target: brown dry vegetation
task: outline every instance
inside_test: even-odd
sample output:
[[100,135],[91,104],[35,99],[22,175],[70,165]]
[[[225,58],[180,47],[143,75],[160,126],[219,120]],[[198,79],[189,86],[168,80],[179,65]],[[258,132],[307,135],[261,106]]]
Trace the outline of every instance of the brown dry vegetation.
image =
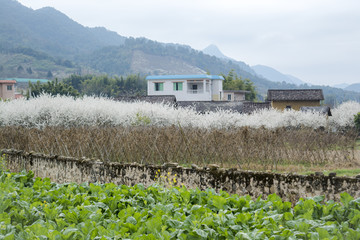
[[129,162],[136,162],[144,164],[161,164],[165,162],[176,162],[183,165],[195,164],[202,166],[213,163],[218,164],[223,167],[235,167],[243,169],[260,170],[296,171],[302,171],[310,168],[319,169],[327,169],[343,167],[359,166],[359,156],[354,148],[356,135],[354,131],[338,133],[309,129],[285,129],[269,130],[264,128],[260,129],[240,128],[224,130],[208,130],[191,128],[171,127],[90,127],[74,128],[50,127],[41,130],[21,127],[0,127],[0,149],[11,148],[27,151],[39,152],[52,155],[60,155],[78,157],[86,157],[108,161]]

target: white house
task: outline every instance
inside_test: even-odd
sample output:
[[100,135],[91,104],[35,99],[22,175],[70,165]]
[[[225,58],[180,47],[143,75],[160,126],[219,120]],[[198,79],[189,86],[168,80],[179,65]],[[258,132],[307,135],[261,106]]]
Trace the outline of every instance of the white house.
[[174,95],[177,101],[221,101],[222,97],[223,87],[223,83],[224,79],[222,76],[214,75],[161,75],[157,76],[146,76],[147,84],[147,92],[148,96],[170,95]]

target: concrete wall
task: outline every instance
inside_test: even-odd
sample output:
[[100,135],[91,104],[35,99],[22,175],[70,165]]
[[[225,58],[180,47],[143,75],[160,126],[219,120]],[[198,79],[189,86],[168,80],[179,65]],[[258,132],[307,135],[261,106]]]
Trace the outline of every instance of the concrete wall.
[[[35,177],[48,178],[57,183],[72,182],[80,183],[85,182],[99,182],[101,183],[112,182],[116,184],[123,184],[131,186],[140,183],[148,186],[154,183],[156,178],[156,172],[160,171],[161,176],[170,176],[170,181],[175,185],[184,185],[190,188],[198,188],[203,190],[208,188],[212,188],[242,195],[249,195],[255,198],[261,196],[265,197],[274,192],[285,200],[294,203],[300,198],[324,195],[326,200],[331,200],[339,201],[341,192],[347,192],[355,198],[360,198],[360,179],[356,178],[329,176],[324,176],[320,173],[309,176],[286,174],[277,174],[257,172],[243,171],[236,169],[221,169],[214,165],[210,165],[205,168],[199,168],[194,165],[190,168],[180,167],[173,163],[165,164],[161,166],[143,165],[135,163],[131,164],[109,163],[87,159],[78,159],[66,157],[54,156],[47,156],[42,154],[30,153],[13,150],[1,150],[7,155],[6,162],[7,167],[12,171],[17,172],[23,169],[34,171]],[[173,178],[176,178],[176,183],[174,184]]]
[[211,100],[214,101],[220,101],[222,98],[223,84],[223,80],[219,80],[215,79],[217,80],[212,80],[211,89],[212,97],[211,95]]
[[[224,101],[245,101],[245,93],[239,92],[234,92],[223,90],[222,99]],[[228,100],[228,95],[231,95],[231,100]]]
[[[0,83],[0,98],[3,99],[15,99],[15,87],[13,83]],[[7,89],[8,86],[11,86],[12,89],[10,90]]]
[[284,110],[286,107],[287,106],[291,106],[292,109],[299,111],[301,106],[320,106],[320,101],[272,101],[272,107],[280,110]]
[[[187,80],[173,80],[170,79],[166,80],[148,80],[148,91],[147,89],[148,96],[153,96],[174,95],[178,101],[211,101],[211,94],[210,89],[206,92],[206,79],[200,80],[195,80],[190,82]],[[182,90],[175,91],[173,88],[173,84],[177,82],[182,83]],[[155,91],[155,83],[163,83],[164,87],[162,91]],[[191,89],[192,84],[198,85],[198,90],[195,94]]]

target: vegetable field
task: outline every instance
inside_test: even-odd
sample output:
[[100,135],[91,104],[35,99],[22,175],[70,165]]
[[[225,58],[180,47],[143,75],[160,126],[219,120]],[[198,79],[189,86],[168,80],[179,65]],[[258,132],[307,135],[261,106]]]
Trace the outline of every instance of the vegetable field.
[[33,178],[32,172],[13,173],[2,172],[0,176],[0,239],[348,239],[360,239],[360,199],[355,200],[349,195],[344,192],[341,196],[341,203],[329,202],[324,203],[322,197],[317,197],[310,199],[302,199],[294,206],[275,195],[270,195],[267,200],[258,199],[254,201],[247,196],[230,195],[225,192],[217,193],[211,189],[204,191],[187,189],[183,187],[164,188],[160,183],[145,189],[141,184],[132,187],[109,184],[59,184],[53,183],[48,179]]

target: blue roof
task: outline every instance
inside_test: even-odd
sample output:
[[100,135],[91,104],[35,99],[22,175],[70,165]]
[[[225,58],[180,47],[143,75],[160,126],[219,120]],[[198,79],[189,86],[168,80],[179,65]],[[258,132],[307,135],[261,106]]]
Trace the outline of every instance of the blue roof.
[[40,83],[45,83],[50,81],[52,80],[42,79],[36,79],[20,78],[7,78],[2,80],[16,80],[18,84],[19,83],[28,83],[30,81],[32,83],[37,83],[35,82],[40,81]]
[[166,80],[185,79],[201,79],[218,80],[223,80],[225,79],[221,76],[217,75],[209,75],[203,74],[201,75],[151,75],[146,77],[146,80]]

